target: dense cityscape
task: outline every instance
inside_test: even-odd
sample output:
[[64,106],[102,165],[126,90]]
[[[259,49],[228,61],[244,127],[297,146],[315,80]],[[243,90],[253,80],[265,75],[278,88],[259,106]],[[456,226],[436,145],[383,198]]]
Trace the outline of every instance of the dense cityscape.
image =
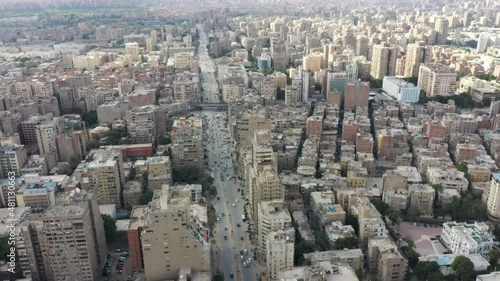
[[0,281],[404,281],[500,281],[500,1],[496,0],[357,0],[353,1],[299,0],[143,0],[1,0],[0,11]]

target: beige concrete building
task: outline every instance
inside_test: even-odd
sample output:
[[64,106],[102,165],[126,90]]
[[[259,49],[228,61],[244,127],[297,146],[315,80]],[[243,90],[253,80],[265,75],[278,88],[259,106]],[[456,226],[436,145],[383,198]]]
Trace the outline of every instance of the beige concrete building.
[[370,74],[372,78],[377,79],[381,79],[385,76],[394,76],[396,68],[396,61],[398,53],[398,48],[395,46],[391,46],[387,44],[382,44],[373,46],[373,52],[371,60],[372,61],[371,72]]
[[382,239],[374,239],[369,241],[368,248],[368,252],[369,268],[370,272],[376,276],[378,280],[384,280],[401,281],[405,280],[408,263],[407,261],[399,251],[394,242],[387,238]]
[[130,56],[133,62],[138,62],[140,58],[139,55],[139,44],[135,42],[125,43],[125,53]]
[[268,234],[267,239],[266,266],[268,276],[272,279],[276,279],[279,272],[280,272],[292,269],[294,264],[294,253],[295,231],[293,228],[288,228],[290,229],[274,231]]
[[431,97],[438,96],[449,96],[454,94],[456,89],[456,71],[447,66],[439,64],[421,64],[419,69],[418,82],[417,86],[421,88],[425,92],[427,96]]
[[231,122],[231,131],[233,139],[241,146],[251,144],[256,130],[260,130],[271,129],[271,121],[266,112],[262,111],[253,110],[248,112],[237,113],[235,117]]
[[268,239],[268,234],[275,231],[291,228],[291,217],[289,213],[284,204],[284,200],[275,200],[271,201],[263,201],[259,202],[258,207],[258,214],[259,220],[257,224],[258,246],[259,255],[262,259],[266,259],[268,249],[267,247]]
[[15,176],[18,177],[21,175],[21,170],[28,159],[26,150],[24,145],[11,144],[0,147],[0,174],[2,179],[10,179],[13,175],[10,173],[15,173]]
[[172,146],[171,145],[172,165],[174,170],[181,170],[194,169],[202,172],[204,165],[204,157],[202,139],[202,120],[194,117],[186,118],[182,117],[173,121],[171,134]]
[[285,89],[285,105],[288,106],[296,106],[300,99],[300,93],[298,88],[293,86],[286,86]]
[[95,149],[90,152],[87,158],[92,160],[81,162],[73,173],[72,178],[77,182],[81,188],[93,190],[99,205],[108,204],[115,204],[118,208],[122,208],[121,195],[122,188],[125,182],[124,167],[122,154],[120,150],[113,149],[109,147],[99,149]]
[[319,52],[315,52],[304,57],[303,60],[303,69],[309,71],[313,72],[320,71],[322,66],[323,56],[323,54]]
[[491,183],[488,194],[487,201],[487,208],[489,216],[496,220],[500,220],[500,173],[493,173]]
[[148,177],[148,182],[149,190],[153,190],[160,189],[163,184],[172,184],[172,170],[170,158],[167,156],[158,156],[154,157],[148,157],[145,161],[147,167]]
[[373,239],[380,238],[388,237],[388,231],[383,220],[382,219],[380,214],[374,206],[367,197],[363,196],[359,196],[355,195],[348,200],[352,201],[351,206],[351,214],[357,216],[359,225],[359,236],[360,242],[365,248],[368,244],[369,240]]
[[349,265],[330,261],[323,261],[308,266],[296,267],[290,270],[279,273],[276,280],[296,280],[319,281],[323,280],[334,281],[359,281],[358,277],[357,277],[355,272]]
[[19,226],[19,235],[16,242],[19,263],[24,276],[30,276],[35,280],[59,281],[60,280],[93,281],[101,278],[103,268],[106,257],[106,244],[103,224],[97,203],[92,193],[88,193],[84,190],[76,190],[58,197],[55,204],[38,217],[31,215],[24,220]]
[[433,212],[434,202],[436,190],[427,184],[415,184],[413,185],[409,185],[408,189],[410,194],[409,208],[414,208],[423,216],[432,216]]
[[114,101],[107,103],[103,104],[98,107],[97,110],[98,121],[100,125],[107,124],[112,124],[114,121],[124,119],[126,115],[127,110],[129,109],[128,102],[118,101]]
[[357,248],[358,249],[349,249],[337,250],[318,252],[309,253],[304,255],[305,260],[311,262],[312,264],[317,263],[323,261],[329,261],[348,264],[356,271],[362,269],[364,265],[364,254],[361,249]]
[[237,85],[227,84],[222,86],[222,90],[223,100],[227,103],[232,103],[237,101],[243,95],[245,88],[241,85]]
[[140,204],[139,203],[140,198],[142,195],[142,183],[139,181],[129,181],[125,183],[123,191],[123,199],[124,207],[127,207],[126,208],[135,206]]
[[148,213],[145,219],[142,231],[141,240],[145,272],[147,281],[162,281],[177,277],[180,270],[184,268],[190,268],[195,272],[210,271],[210,244],[208,238],[208,229],[202,225],[204,219],[206,224],[206,208],[202,207],[202,214],[197,214],[193,211],[199,209],[192,205],[190,197],[191,192],[185,193],[176,192],[174,188],[167,187],[154,191],[153,199],[150,203]]
[[127,127],[128,133],[131,139],[137,143],[155,143],[157,134],[156,121],[156,110],[159,109],[157,106],[145,106],[141,107],[135,108],[129,110],[126,115]]

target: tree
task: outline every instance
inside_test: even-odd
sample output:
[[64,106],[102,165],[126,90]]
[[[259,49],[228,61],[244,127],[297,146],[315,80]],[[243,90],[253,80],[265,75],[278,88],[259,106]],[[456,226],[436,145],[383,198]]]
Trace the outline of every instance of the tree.
[[71,167],[72,170],[75,170],[79,164],[80,163],[80,159],[75,155],[74,155],[70,157],[69,163]]
[[171,139],[166,137],[167,136],[160,135],[158,141],[160,145],[166,145],[171,143]]
[[315,251],[319,250],[318,246],[313,244],[306,243],[305,241],[301,241],[297,243],[295,243],[294,260],[294,265],[297,266],[301,266],[306,265],[306,262],[303,255],[309,253],[315,252]]
[[96,125],[98,122],[98,118],[96,109],[91,111],[85,112],[82,115],[82,120],[85,121],[88,127]]
[[149,177],[149,173],[146,171],[142,173],[141,179],[143,186],[144,190],[146,188],[148,181]]
[[134,180],[136,177],[136,172],[135,168],[132,167],[130,170],[129,174],[128,175],[128,180],[131,181],[129,180]]
[[476,218],[476,210],[473,204],[472,205],[472,200],[471,195],[467,195],[460,197],[454,196],[450,205],[448,211],[451,216],[453,220],[459,221],[463,221]]
[[399,226],[403,220],[402,220],[401,216],[397,213],[391,213],[391,215],[390,213],[388,217],[395,225],[396,223],[397,228],[397,232],[399,232]]
[[10,253],[10,247],[8,243],[8,236],[0,236],[0,260],[2,260],[6,262],[8,261],[7,255]]
[[411,206],[409,210],[408,211],[408,215],[414,222],[417,218],[420,222],[420,218],[421,212],[418,206]]
[[410,249],[414,249],[415,248],[415,244],[412,238],[408,236],[407,235],[404,239],[404,240],[407,244]]
[[416,251],[408,246],[402,246],[401,249],[401,251],[408,260],[408,263],[411,267],[416,266],[419,260],[419,256],[420,256]]
[[153,152],[148,152],[147,157],[154,157],[155,156]]
[[322,251],[330,250],[330,245],[326,237],[323,232],[319,231],[314,231],[314,234],[317,247]]
[[386,216],[385,215],[390,207],[388,204],[382,201],[381,201],[374,203],[375,208],[379,211],[382,216]]
[[341,238],[336,240],[334,244],[335,249],[339,249],[337,250],[344,249],[353,249],[358,247],[358,241],[356,237],[344,237],[346,238]]
[[498,262],[498,261],[500,258],[500,253],[499,251],[495,249],[491,249],[489,252],[490,261],[489,259],[490,265],[490,270],[494,271]]
[[431,280],[431,277],[432,274],[433,278],[434,278],[438,277],[434,275],[438,275],[441,274],[440,279],[437,279],[438,280],[442,280],[442,273],[440,272],[440,268],[436,261],[426,261],[422,262],[419,262],[416,267],[415,269],[415,273],[418,279],[421,280]]
[[135,155],[131,155],[130,157],[129,155],[129,160],[133,163],[135,163],[137,161],[137,157]]
[[153,192],[148,190],[143,193],[139,199],[139,204],[142,205],[148,205],[152,200],[153,196]]
[[356,235],[359,233],[359,223],[357,217],[353,215],[347,215],[346,218],[346,225],[350,225],[354,228]]
[[319,82],[315,82],[314,85],[314,87],[316,91],[320,91],[321,93],[322,88],[322,84]]
[[214,224],[215,226],[216,220],[216,212],[215,208],[213,204],[210,204],[207,209],[207,220],[209,228],[212,233],[213,229]]
[[464,256],[457,256],[451,265],[451,267],[460,278],[462,281],[465,280],[469,280],[472,275],[473,275],[474,271],[474,265],[469,258],[468,258]]
[[116,236],[117,228],[116,224],[116,220],[114,219],[109,215],[105,214],[101,214],[101,215],[103,222],[104,229],[105,235],[107,242],[109,242],[115,238]]

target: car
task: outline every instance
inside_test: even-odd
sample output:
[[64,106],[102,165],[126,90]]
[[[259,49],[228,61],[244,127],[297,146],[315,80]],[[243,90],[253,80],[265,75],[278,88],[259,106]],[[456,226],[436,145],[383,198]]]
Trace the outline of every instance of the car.
[[236,205],[234,202],[232,205],[233,209]]
[[239,201],[238,199],[235,200],[237,204]]
[[240,225],[241,224],[237,223],[237,227],[240,227]]
[[116,252],[119,253],[123,251],[121,249],[117,249]]
[[244,239],[243,235],[242,237],[241,235],[240,240],[243,241]]
[[224,240],[228,240],[228,239],[227,235],[224,235]]
[[234,275],[231,271],[230,276],[230,278],[233,279],[234,277]]
[[227,225],[226,227],[225,225],[224,230],[227,231],[228,229]]

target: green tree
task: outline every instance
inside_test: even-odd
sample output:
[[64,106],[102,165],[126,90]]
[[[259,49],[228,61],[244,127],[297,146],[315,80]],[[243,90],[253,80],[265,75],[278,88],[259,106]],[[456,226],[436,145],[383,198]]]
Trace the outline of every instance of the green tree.
[[420,256],[416,251],[408,246],[402,246],[401,249],[401,251],[408,260],[408,264],[412,267],[416,266],[419,260],[419,256]]
[[114,219],[109,215],[105,214],[101,214],[102,220],[103,220],[103,224],[106,240],[108,243],[113,240],[116,236],[117,228],[116,224],[116,220]]
[[399,227],[403,220],[401,216],[400,217],[399,213],[391,213],[391,215],[390,213],[388,217],[395,225],[396,223],[397,228],[397,232],[399,232]]
[[471,195],[467,195],[460,197],[454,196],[450,205],[448,211],[451,216],[453,220],[459,221],[463,221],[476,218],[477,213],[472,201]]
[[358,247],[358,239],[355,237],[344,237],[346,238],[341,238],[336,240],[334,244],[334,248],[337,249],[354,249]]
[[322,84],[319,82],[315,82],[314,85],[315,90],[317,91],[321,91],[322,89]]
[[[416,265],[415,272],[416,275],[419,280],[431,280],[430,274],[434,275],[434,273],[440,273],[436,275],[441,274],[441,279],[437,280],[442,280],[442,273],[440,272],[440,268],[436,261],[425,261],[424,262],[420,262]],[[436,279],[437,276],[432,277]]]
[[346,218],[346,225],[350,225],[354,228],[356,235],[359,233],[359,223],[357,217],[353,215],[347,215]]
[[294,260],[294,265],[297,266],[301,266],[306,265],[306,262],[303,255],[309,253],[315,252],[320,250],[318,246],[313,244],[306,243],[305,241],[301,241],[297,243],[295,243]]
[[495,270],[497,264],[499,259],[500,259],[500,255],[499,251],[495,249],[491,249],[489,252],[490,261],[489,259],[490,265],[490,270],[493,271]]
[[141,181],[143,185],[143,189],[145,189],[148,183],[149,175],[150,174],[146,171],[142,173],[141,177]]
[[98,122],[97,110],[93,110],[92,111],[84,112],[82,116],[82,120],[86,122],[87,126],[90,127],[96,125]]
[[132,167],[129,172],[128,176],[128,180],[130,181],[135,179],[136,177],[136,172],[135,168]]
[[414,249],[415,248],[415,244],[412,238],[408,236],[407,235],[404,239],[404,240],[407,244],[410,249]]
[[139,204],[142,205],[148,205],[152,200],[154,194],[153,193],[153,192],[148,190],[143,193],[139,199]]
[[130,157],[129,155],[129,160],[133,163],[135,163],[137,161],[137,157],[135,155],[131,155]]
[[152,152],[148,152],[147,157],[153,157],[156,155]]
[[390,207],[388,204],[382,201],[381,201],[374,203],[375,208],[379,211],[382,216],[385,216],[387,212]]
[[0,236],[0,260],[2,260],[6,262],[8,261],[7,255],[10,253],[10,246],[8,243],[8,236]]
[[469,258],[468,258],[464,256],[457,256],[451,265],[451,267],[462,281],[465,280],[469,280],[474,273],[474,265]]
[[75,155],[74,155],[70,157],[69,163],[72,170],[75,170],[79,164],[80,163],[80,159]]
[[314,234],[317,247],[322,251],[330,250],[330,248],[331,248],[329,243],[328,240],[323,232],[319,231],[314,231]]
[[160,135],[158,141],[160,145],[166,145],[171,143],[171,139],[163,135]]
[[216,222],[216,212],[215,208],[213,204],[210,204],[207,209],[207,220],[210,231],[212,232],[214,228],[214,226]]

